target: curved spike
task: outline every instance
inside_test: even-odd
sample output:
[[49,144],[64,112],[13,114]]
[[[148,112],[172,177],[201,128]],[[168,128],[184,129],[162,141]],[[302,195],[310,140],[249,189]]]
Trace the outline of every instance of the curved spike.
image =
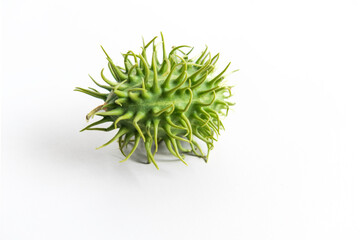
[[223,128],[221,129],[225,131],[225,128],[222,122],[220,120],[220,126]]
[[197,142],[193,140],[192,143],[199,149],[200,153],[204,156],[204,154],[200,146]]
[[169,126],[168,124],[164,126],[164,129],[166,133],[168,136],[168,137],[176,139],[190,143],[190,141],[186,139],[180,137],[173,134],[170,129],[171,128],[170,125]]
[[146,132],[148,136],[148,137],[152,138],[152,136],[150,132],[151,126],[151,120],[148,120],[145,125]]
[[171,126],[175,128],[183,130],[187,130],[188,129],[177,125],[172,122],[170,116],[166,116],[165,118],[167,123]]
[[103,145],[95,149],[99,149],[108,145],[115,141],[115,140],[119,138],[123,135],[127,133],[129,130],[126,128],[123,128],[119,129],[118,133],[109,141]]
[[116,100],[115,99],[115,103],[121,106],[122,106],[122,103],[126,103],[128,100],[125,98],[120,98]]
[[206,138],[214,139],[212,137],[214,133],[214,130],[212,129],[209,130],[204,128],[198,128],[198,130],[197,131]]
[[187,59],[186,53],[183,51],[179,49],[176,50],[180,52],[184,55],[184,58]]
[[155,150],[154,152],[156,153],[158,149],[158,142],[157,138],[158,134],[158,128],[160,121],[159,119],[155,119],[153,120],[154,126],[154,136],[155,146]]
[[139,96],[141,95],[138,93],[134,93],[133,91],[129,90],[128,93],[129,98],[133,101],[135,102],[139,102],[141,99]]
[[135,141],[130,139],[134,136],[134,133],[129,133],[127,134],[126,135],[126,136],[124,140],[124,145],[126,148],[129,143],[130,142],[131,142]]
[[174,65],[168,75],[163,84],[164,88],[168,88],[169,86],[170,80],[173,73],[178,66],[182,64],[181,63],[177,63],[179,64]]
[[219,58],[220,53],[216,54],[211,60],[211,64],[214,65],[215,65]]
[[100,93],[96,92],[90,90],[77,87],[73,90],[76,91],[81,92],[97,98],[101,99],[105,101],[107,97],[107,94]]
[[107,132],[113,130],[114,130],[113,125],[112,125],[107,128],[89,128],[86,130],[94,130]]
[[193,50],[194,48],[193,46],[190,51],[185,54],[186,55],[188,56]]
[[207,139],[199,133],[197,129],[195,129],[194,134],[195,136],[204,142],[208,143],[210,141]]
[[[193,114],[193,116],[201,122],[206,123],[204,124],[208,123],[200,117],[195,111]],[[203,127],[202,125],[201,127]]]
[[[176,54],[174,55],[179,58],[183,64],[183,68],[182,69],[183,71],[187,71],[187,63],[184,58]],[[180,80],[180,77],[179,78]]]
[[111,101],[107,102],[105,102],[102,109],[110,109],[118,107],[117,106],[112,99]]
[[212,105],[215,101],[216,97],[216,95],[215,91],[212,91],[213,95],[213,97],[211,101],[209,102],[211,103],[201,103],[203,102],[198,103],[198,105],[203,106],[208,106]]
[[159,169],[156,163],[153,155],[151,151],[152,142],[151,138],[147,138],[149,139],[146,139],[145,144],[145,148],[147,153],[148,161],[153,163],[157,169]]
[[126,155],[123,150],[124,147],[127,148],[127,146],[129,143],[130,142],[134,142],[134,140],[131,140],[131,137],[135,134],[131,133],[127,133],[129,134],[124,135],[124,140],[122,140],[122,136],[120,139],[119,137],[119,146],[120,150],[124,157],[125,156],[126,158]]
[[88,87],[89,89],[97,93],[99,93],[99,91],[98,90],[91,87]]
[[171,65],[169,59],[167,57],[165,47],[165,43],[164,38],[162,32],[160,32],[162,41],[162,46],[163,58],[163,62],[159,71],[159,74],[164,75],[168,74],[170,71]]
[[205,158],[205,156],[203,155],[198,154],[196,150],[195,149],[194,144],[190,143],[190,147],[191,147],[193,153],[197,156],[201,158]]
[[126,86],[121,86],[129,80],[125,80],[123,81],[115,84],[117,85],[114,86],[114,90],[118,90],[118,89],[122,90],[126,89]]
[[235,86],[227,86],[226,90],[228,91],[229,95],[224,97],[228,98],[232,96],[231,89]]
[[[181,69],[181,74],[174,80],[172,81],[176,82],[179,82],[180,80],[180,84],[179,85],[174,88],[176,88],[175,90],[181,86],[187,79],[187,63],[184,58],[181,57],[177,55],[174,56],[177,57],[181,60],[181,63],[178,63],[174,66],[177,67],[179,65],[183,65],[183,67]],[[166,83],[163,85],[165,85],[167,89],[169,85],[168,79],[170,77],[168,76],[164,83]],[[170,92],[174,89],[172,89],[167,92]],[[185,78],[182,80],[180,79]]]
[[171,145],[171,142],[169,138],[165,138],[167,139],[164,139],[165,144],[171,154],[172,153],[176,158],[177,156]]
[[201,118],[196,114],[198,113],[194,113],[193,116],[198,120],[204,124],[200,126],[201,128],[205,126],[206,126],[207,130],[208,128],[210,132],[211,131],[210,126],[209,128],[208,124],[210,120],[209,116],[206,121]]
[[191,152],[193,150],[187,149],[186,149],[182,146],[180,141],[178,140],[176,140],[177,145],[178,149],[182,152],[187,153]]
[[112,120],[108,118],[104,117],[104,118],[95,122],[91,124],[90,124],[81,130],[79,131],[82,132],[89,129],[90,128],[97,125],[108,122],[111,122]]
[[160,90],[158,82],[157,69],[156,54],[156,50],[154,49],[152,57],[152,63],[153,75],[154,73],[153,78],[153,84],[152,88],[153,92],[157,93],[161,91]]
[[107,57],[108,58],[110,59],[109,55],[107,53],[101,44],[100,46]]
[[155,61],[158,66],[160,62],[159,61],[157,56],[157,52],[156,47],[160,44],[155,44],[155,40],[153,43],[153,55],[155,51]]
[[131,81],[132,80],[131,75],[132,71],[137,67],[138,67],[138,66],[137,62],[136,64],[132,65],[130,69],[128,71],[128,80]]
[[213,115],[214,113],[215,118],[217,121],[218,122],[217,127],[218,131],[220,128],[220,121],[221,123],[219,116],[217,112],[212,109],[209,108],[208,111],[212,113]]
[[207,150],[206,163],[207,163],[209,158],[210,150],[214,149],[213,148],[213,145],[209,144],[207,144],[208,152]]
[[136,129],[139,133],[142,138],[143,138],[143,139],[145,143],[145,136],[144,136],[142,131],[138,124],[138,120],[139,121],[145,117],[147,115],[143,112],[137,112],[137,113],[133,121],[133,124]]
[[187,129],[189,133],[189,136],[188,136],[190,143],[192,140],[192,128],[191,124],[189,120],[183,112],[181,115],[181,119],[183,119],[184,120],[186,125],[187,125]]
[[209,132],[204,129],[202,129],[200,128],[199,134],[202,130],[202,133],[207,134],[209,135],[206,137],[209,137],[217,141],[217,139],[213,138],[213,131],[217,136],[218,137],[220,135],[219,130],[215,124],[210,120],[208,123],[210,126],[212,130]]
[[184,129],[185,131],[186,129],[186,133],[182,136],[185,137],[189,135],[189,130],[187,125],[185,121],[184,120],[180,118],[179,120]]
[[[172,142],[173,139],[169,138],[166,138],[164,141],[170,153],[171,153],[176,157],[180,159],[183,163],[187,165],[187,164],[182,158],[178,152],[174,151],[173,147]],[[176,146],[176,143],[175,144]]]
[[162,76],[166,76],[165,75],[170,73],[171,67],[171,65],[169,59],[165,58],[167,59],[164,59],[164,60],[159,71],[159,75],[160,73]]
[[176,140],[172,138],[170,140],[175,151],[177,157],[187,166],[189,165],[184,161],[184,160],[182,156],[180,154],[178,150]]
[[149,68],[147,63],[143,56],[141,55],[137,55],[140,59],[140,60],[143,64],[144,76],[145,76],[144,81],[146,86],[146,84],[149,78],[150,74]]
[[142,91],[146,92],[146,89],[142,88],[132,88],[128,90],[128,94],[129,92],[138,91]]
[[165,43],[164,39],[163,34],[161,31],[160,33],[162,41],[162,45],[163,55],[163,59],[167,59],[167,57],[165,47]]
[[109,80],[105,77],[103,73],[104,69],[104,67],[101,71],[101,76],[104,81],[111,86],[116,86],[118,83],[113,82]]
[[[205,161],[206,163],[207,161],[207,159],[199,145],[194,139],[191,144],[190,142],[190,145],[192,149],[193,153],[199,157],[203,158]],[[194,144],[200,152],[200,154],[197,153],[195,149]]]
[[143,47],[146,49],[147,49],[154,40],[155,42],[155,39],[159,36],[156,36],[146,44],[147,45]]
[[210,81],[209,80],[209,84],[211,84],[211,85],[215,83],[225,72],[228,68],[230,66],[231,62],[229,62],[229,63],[222,72],[219,73],[215,78]]
[[169,59],[173,53],[177,50],[184,47],[192,48],[190,46],[184,45],[179,45],[181,46],[174,47],[170,52],[168,56]]
[[200,63],[202,58],[203,58],[206,53],[208,49],[208,46],[206,45],[205,44],[206,48],[205,49],[200,56],[196,61],[195,63],[198,64]]
[[127,75],[120,70],[120,68],[115,65],[111,59],[108,59],[108,63],[109,69],[113,75],[115,79],[119,82],[124,80],[127,79]]
[[190,98],[187,104],[183,110],[179,110],[182,112],[187,112],[190,107],[190,106],[192,102],[193,97],[193,93],[191,89],[192,88],[187,88],[184,90],[188,90],[190,94]]
[[86,116],[86,121],[89,121],[90,118],[93,118],[96,113],[104,108],[106,104],[106,102],[103,104],[98,106],[89,112]]
[[96,85],[109,91],[113,90],[112,89],[112,88],[108,86],[102,85],[95,81],[91,75],[88,75],[91,79]]
[[102,112],[98,112],[94,115],[105,116],[116,116],[120,115],[124,113],[124,110],[123,109],[119,107],[120,108],[116,108],[108,111]]
[[146,64],[148,64],[146,53],[146,50],[149,46],[157,37],[157,36],[155,37],[149,42],[145,45],[144,38],[142,38],[143,42],[143,49],[141,55],[142,55],[144,59]]
[[128,94],[126,92],[118,90],[114,90],[113,92],[120,98],[124,98],[128,97]]
[[127,54],[122,54],[122,55],[124,58],[124,64],[126,72],[129,72],[129,70],[133,65],[129,59],[128,58],[129,55]]
[[206,70],[208,69],[207,68],[210,66],[211,60],[211,55],[209,55],[209,58],[207,62],[199,69],[195,72],[189,76],[189,78],[191,81],[195,80],[198,75],[205,71],[210,72]]
[[137,58],[134,52],[130,50],[131,51],[128,51],[126,55],[130,55],[133,56],[135,63],[136,64],[138,64]]
[[181,78],[180,77],[183,77],[183,79],[178,85],[171,89],[166,92],[167,95],[171,95],[177,90],[185,83],[188,78],[187,79],[187,74],[186,70],[178,77],[180,78],[176,79],[177,80]]
[[224,101],[220,100],[216,100],[215,103],[215,104],[219,104],[225,106],[226,110],[226,112],[225,116],[229,115],[228,114],[229,109],[229,105]]
[[226,90],[226,87],[223,87],[217,86],[212,88],[198,93],[200,95],[208,93],[213,91],[217,92],[222,90]]
[[146,61],[143,62],[145,63],[140,62],[140,66],[142,69],[143,65],[143,64],[147,64],[147,62],[146,50],[145,46],[146,46],[145,41],[143,35],[142,37],[142,41],[143,45],[141,54],[144,58],[145,59],[146,59]]
[[120,162],[124,162],[130,158],[133,153],[134,153],[138,146],[140,139],[140,135],[136,135],[133,149],[131,150],[129,154],[128,154],[124,160],[118,161]]
[[199,68],[203,66],[204,65],[197,64],[193,62],[188,62],[186,63],[190,66],[200,67]]
[[209,124],[209,119],[208,119],[205,124],[204,123],[201,127],[200,125],[201,128],[205,127],[207,131],[211,133],[211,131],[213,131],[211,127],[207,124]]
[[118,121],[125,120],[132,118],[134,114],[133,112],[128,112],[123,115],[117,118],[115,122],[114,123],[116,129],[118,123],[120,122]]
[[[116,66],[118,69],[126,71],[126,69],[120,66]],[[124,74],[125,74],[125,73],[124,72]]]
[[161,114],[165,112],[169,109],[172,108],[172,110],[166,114],[170,115],[175,109],[175,107],[173,103],[172,104],[155,113],[154,114],[155,117],[157,117],[161,115]]
[[240,71],[240,69],[236,69],[232,71],[223,76],[225,78],[226,78],[236,72]]
[[136,101],[140,101],[140,98],[137,96],[139,96],[138,94],[134,95],[136,94],[131,95],[131,92],[137,91],[141,91],[141,96],[146,99],[150,97],[151,96],[147,91],[145,88],[131,88],[133,89],[129,89],[128,91],[129,97],[130,95],[134,98],[132,100]]
[[207,70],[206,72],[199,80],[195,82],[195,84],[190,87],[193,89],[194,89],[201,85],[207,78],[209,73]]
[[123,156],[127,156],[126,155],[123,150],[124,144],[125,146],[123,139],[122,141],[123,136],[127,137],[126,136],[128,135],[126,135],[121,136],[118,140],[119,148],[121,152],[123,155]]
[[202,58],[202,61],[200,63],[201,65],[205,63],[204,62],[208,55],[211,60],[211,54],[209,51],[205,56],[203,60]]
[[117,82],[122,81],[119,79],[118,78],[115,73],[114,70],[113,70],[111,65],[109,61],[108,63],[108,66],[109,70],[113,77]]
[[207,123],[212,127],[210,128],[212,128],[217,131],[217,134],[219,134],[219,132],[215,125],[211,120],[211,116],[203,109],[201,109],[201,111],[208,119]]

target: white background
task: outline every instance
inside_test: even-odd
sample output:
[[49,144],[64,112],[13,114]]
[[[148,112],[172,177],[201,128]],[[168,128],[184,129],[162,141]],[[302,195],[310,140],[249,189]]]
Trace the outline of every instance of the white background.
[[[359,110],[360,70],[360,1],[176,1],[96,1],[2,0],[2,91],[1,240],[37,239],[310,239],[360,239],[360,115]],[[84,116],[102,102],[72,90],[77,86],[82,87],[93,86],[87,75],[89,73],[99,80],[99,71],[108,64],[99,46],[103,45],[115,62],[122,62],[120,53],[132,49],[140,52],[141,36],[148,40],[160,32],[164,33],[168,49],[174,45],[188,44],[196,47],[194,52],[200,52],[207,43],[212,53],[221,52],[220,67],[231,61],[233,69],[240,68],[239,72],[229,77],[229,83],[235,85],[233,101],[237,103],[224,121],[225,129],[211,154],[208,165],[198,158],[187,157],[188,167],[177,161],[158,161],[159,171],[152,166],[131,160],[119,165],[120,156],[116,143],[100,150],[94,150],[112,137],[113,133],[93,132],[78,133],[86,124]]]

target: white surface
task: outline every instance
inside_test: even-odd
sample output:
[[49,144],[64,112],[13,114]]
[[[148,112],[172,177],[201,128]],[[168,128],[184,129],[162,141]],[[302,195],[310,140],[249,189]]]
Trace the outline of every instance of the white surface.
[[[360,28],[359,1],[233,1],[72,1],[32,1],[4,0],[2,8],[3,19],[2,140],[2,227],[1,240],[34,239],[302,239],[360,239],[360,177],[359,146]],[[159,161],[159,169],[131,160],[119,165],[120,154],[114,144],[99,151],[94,149],[111,137],[114,133],[90,132],[78,133],[85,124],[84,115],[100,102],[73,90],[75,86],[86,87],[92,85],[88,73],[99,79],[99,72],[107,64],[99,45],[103,45],[114,60],[120,62],[120,53],[132,49],[140,50],[142,34],[148,41],[160,31],[164,33],[168,46],[184,44],[194,45],[199,53],[206,43],[213,53],[221,52],[220,62],[223,66],[231,59],[233,69],[240,68],[230,79],[237,104],[224,122],[226,128],[212,153],[208,164],[197,158],[187,158],[188,168],[178,161]]]

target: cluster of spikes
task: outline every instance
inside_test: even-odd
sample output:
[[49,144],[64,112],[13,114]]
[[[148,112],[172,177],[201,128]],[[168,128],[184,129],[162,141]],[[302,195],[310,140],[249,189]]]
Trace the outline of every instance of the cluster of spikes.
[[[161,32],[162,58],[160,63],[158,56],[157,45],[155,41],[156,37],[146,44],[143,39],[143,46],[140,54],[135,54],[132,50],[123,55],[124,61],[124,67],[117,66],[104,50],[108,63],[108,67],[114,79],[110,81],[104,74],[104,68],[101,72],[101,78],[107,85],[100,84],[90,76],[95,85],[107,91],[102,93],[93,88],[86,89],[77,87],[75,90],[105,101],[86,116],[87,121],[95,115],[103,117],[81,130],[117,131],[114,137],[99,148],[106,146],[118,140],[119,147],[125,158],[120,162],[128,160],[139,145],[140,140],[144,140],[148,163],[152,163],[159,169],[154,157],[160,143],[164,142],[170,153],[186,164],[184,160],[184,154],[194,155],[202,158],[207,162],[209,153],[218,137],[220,130],[225,130],[219,116],[227,116],[230,107],[233,103],[226,101],[231,95],[231,87],[224,84],[225,73],[230,63],[219,74],[214,74],[215,65],[219,58],[219,53],[212,57],[207,47],[196,57],[190,59],[189,55],[194,48],[184,45],[173,47],[167,55],[164,40]],[[198,142],[199,140],[205,142],[207,147],[207,152],[205,155]],[[129,145],[133,146],[131,150],[126,156],[123,150]],[[152,56],[148,59],[147,50],[152,45]],[[106,127],[96,126],[105,123],[111,124]]]

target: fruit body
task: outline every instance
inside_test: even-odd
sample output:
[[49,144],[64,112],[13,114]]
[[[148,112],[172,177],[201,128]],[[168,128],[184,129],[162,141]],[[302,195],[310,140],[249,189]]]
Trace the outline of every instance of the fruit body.
[[[153,155],[158,151],[158,144],[163,141],[171,153],[185,163],[183,153],[190,153],[207,160],[214,141],[224,127],[220,119],[221,115],[226,116],[231,104],[227,100],[231,95],[231,87],[223,85],[224,74],[230,64],[218,74],[214,74],[214,70],[219,54],[212,57],[206,48],[197,59],[189,59],[189,55],[192,49],[187,53],[182,50],[189,47],[184,45],[175,47],[166,55],[164,39],[161,33],[162,43],[162,62],[159,61],[154,37],[148,44],[144,43],[141,54],[136,55],[132,50],[124,54],[124,67],[116,66],[104,49],[108,62],[108,66],[114,80],[110,80],[104,76],[104,68],[101,72],[101,76],[107,85],[100,84],[90,77],[98,87],[105,89],[108,93],[101,93],[92,88],[87,89],[77,88],[75,90],[103,100],[103,104],[97,107],[87,115],[87,120],[96,115],[101,116],[102,119],[87,126],[82,131],[86,130],[117,131],[116,135],[101,147],[118,140],[120,150],[125,155],[122,149],[132,142],[134,143],[133,148],[123,161],[127,160],[131,156],[138,146],[140,141],[144,141],[147,154],[148,162],[158,167]],[[206,143],[208,150],[205,156],[195,138]],[[147,49],[152,44],[153,51],[151,58],[147,58]],[[111,123],[107,128],[100,128],[95,126],[105,123]],[[183,146],[181,142],[188,144],[188,149]]]

